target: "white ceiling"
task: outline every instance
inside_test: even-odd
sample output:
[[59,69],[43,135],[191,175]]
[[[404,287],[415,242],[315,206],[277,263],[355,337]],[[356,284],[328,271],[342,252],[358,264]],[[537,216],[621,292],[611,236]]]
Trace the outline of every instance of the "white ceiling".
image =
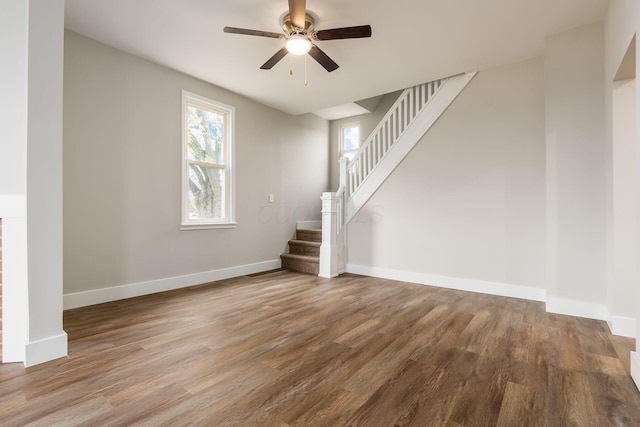
[[276,32],[280,31],[279,19],[287,10],[287,0],[66,0],[66,27],[95,40],[207,81],[291,114],[313,112],[394,91],[417,84],[465,71],[480,70],[533,57],[542,53],[545,36],[603,19],[609,0],[307,0],[307,10],[317,17],[316,30],[367,24],[372,26],[372,37],[368,39],[341,40],[318,42],[318,46],[341,66],[330,74],[311,58],[307,57],[308,85],[304,86],[304,57],[293,57],[294,76],[289,75],[290,55],[268,72],[258,68],[283,45],[282,40],[223,33],[224,25]]

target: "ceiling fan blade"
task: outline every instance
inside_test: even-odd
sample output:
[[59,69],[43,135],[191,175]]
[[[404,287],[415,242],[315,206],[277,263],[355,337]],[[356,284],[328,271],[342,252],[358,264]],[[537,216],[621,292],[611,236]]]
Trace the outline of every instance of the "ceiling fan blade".
[[301,30],[305,30],[306,20],[306,0],[289,0],[289,10],[290,20],[293,25],[294,26]]
[[270,69],[274,66],[282,59],[286,56],[288,52],[286,49],[287,48],[283,48],[278,51],[268,60],[259,68],[261,69],[268,70]]
[[269,32],[256,30],[246,29],[226,26],[222,29],[226,33],[242,34],[247,35],[266,37],[275,38],[284,38],[284,34],[280,33]]
[[323,30],[317,31],[316,36],[318,40],[332,40],[341,39],[364,38],[371,37],[372,30],[370,25],[364,25],[362,26],[358,26],[339,28]]
[[335,70],[339,67],[338,64],[333,61],[329,56],[316,46],[314,44],[308,54],[312,57],[329,72],[331,72]]

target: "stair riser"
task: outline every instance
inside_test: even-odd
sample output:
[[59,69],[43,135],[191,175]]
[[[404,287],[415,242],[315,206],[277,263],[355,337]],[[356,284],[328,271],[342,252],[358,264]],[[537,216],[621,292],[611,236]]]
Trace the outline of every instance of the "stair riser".
[[282,261],[282,268],[297,272],[309,274],[318,275],[319,271],[319,264],[305,261],[284,259]]
[[315,247],[303,245],[296,245],[289,243],[290,254],[295,254],[309,256],[314,256],[319,257],[320,253],[320,247]]
[[322,242],[322,234],[321,230],[308,230],[300,229],[296,231],[296,239],[298,240],[316,242]]

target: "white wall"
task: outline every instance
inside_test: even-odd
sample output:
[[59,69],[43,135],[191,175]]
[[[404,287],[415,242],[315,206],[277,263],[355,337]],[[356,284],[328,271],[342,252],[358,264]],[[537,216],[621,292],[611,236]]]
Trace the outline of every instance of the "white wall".
[[[554,306],[567,300],[578,301],[588,304],[602,304],[606,299],[606,210],[604,95],[604,48],[603,23],[597,23],[546,38],[545,47],[545,76],[547,159],[547,242],[548,270],[547,293]],[[551,310],[563,311],[562,307]]]
[[[320,196],[328,187],[329,123],[313,115],[291,116],[256,103],[231,92],[106,46],[72,32],[67,32],[65,42],[64,157],[64,289],[66,294],[206,272],[244,265],[279,260],[295,230],[295,220],[320,219]],[[181,151],[181,93],[183,89],[235,107],[236,205],[238,227],[234,229],[180,231]],[[267,203],[269,193],[275,194],[275,204]]]
[[0,132],[2,132],[2,144],[0,144],[0,195],[24,195],[26,188],[26,166],[27,76],[27,37],[28,7],[23,0],[11,0],[3,3],[0,15],[0,58],[2,58],[2,67],[0,67],[0,122]]
[[545,280],[545,171],[543,63],[541,58],[480,72],[373,196],[348,227],[348,265],[355,266],[391,270],[512,285],[543,289]]
[[2,359],[6,362],[24,362],[27,325],[27,298],[28,292],[27,269],[26,214],[26,150],[27,144],[28,30],[28,4],[21,0],[11,0],[3,3],[0,16],[0,94],[0,160],[0,216],[3,220],[2,234],[3,254],[3,295],[2,306],[3,350]]

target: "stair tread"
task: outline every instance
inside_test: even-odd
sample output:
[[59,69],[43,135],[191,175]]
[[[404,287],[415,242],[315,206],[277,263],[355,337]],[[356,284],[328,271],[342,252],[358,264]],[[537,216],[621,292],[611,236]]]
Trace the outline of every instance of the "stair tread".
[[302,241],[321,242],[322,238],[322,229],[297,229],[296,231],[295,240]]
[[281,255],[281,258],[286,259],[302,261],[305,261],[315,263],[319,263],[319,257],[315,256],[302,255],[286,253]]
[[306,246],[319,247],[321,246],[321,242],[310,241],[293,239],[289,241],[289,245],[295,245]]

